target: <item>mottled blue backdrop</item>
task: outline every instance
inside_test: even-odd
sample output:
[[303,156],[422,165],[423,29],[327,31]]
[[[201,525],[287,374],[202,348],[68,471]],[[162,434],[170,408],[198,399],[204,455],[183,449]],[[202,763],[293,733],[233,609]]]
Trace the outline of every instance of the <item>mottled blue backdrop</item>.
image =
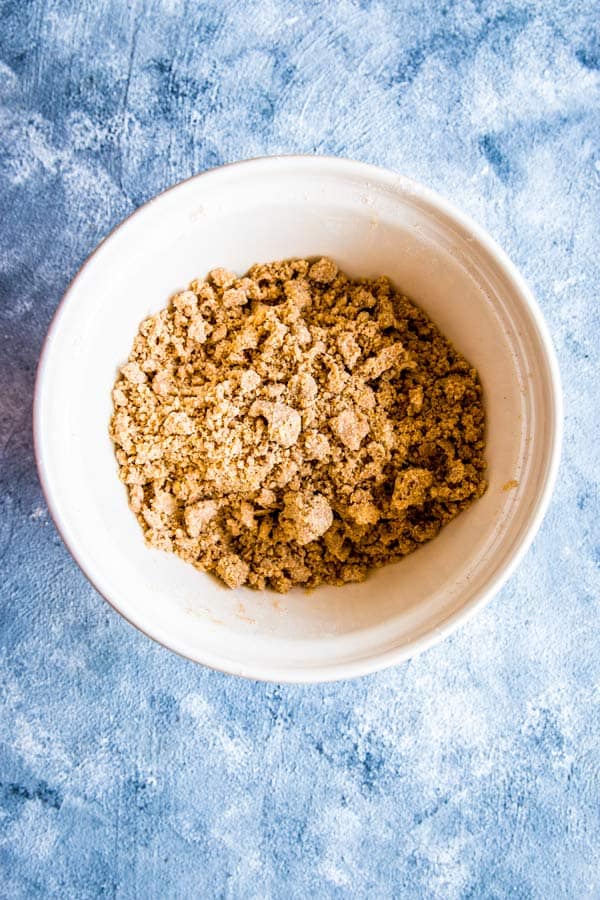
[[[343,898],[600,898],[600,656],[598,395],[600,168],[600,17],[595,0],[342,2],[142,0],[0,0],[0,580],[1,598],[0,896],[12,898]],[[338,154],[388,166],[437,188],[490,230],[521,268],[536,292],[556,343],[565,385],[566,435],[559,485],[543,528],[518,573],[485,612],[453,638],[405,665],[362,680],[319,687],[287,687],[246,682],[212,672],[177,658],[133,630],[102,601],[75,566],[49,520],[34,469],[30,423],[33,378],[43,336],[67,283],[99,240],[123,217],[164,187],[211,166],[249,156],[295,151]]]

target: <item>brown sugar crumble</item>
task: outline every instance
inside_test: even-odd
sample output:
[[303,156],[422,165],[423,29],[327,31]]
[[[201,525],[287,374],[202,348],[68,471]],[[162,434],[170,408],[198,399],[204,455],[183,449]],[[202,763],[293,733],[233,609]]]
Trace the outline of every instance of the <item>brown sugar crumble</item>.
[[420,308],[396,290],[387,278],[351,280],[328,258],[313,261],[298,259],[254,265],[243,278],[221,267],[172,298],[169,307],[143,321],[129,357],[115,382],[110,433],[130,504],[150,545],[173,552],[232,587],[272,588],[283,593],[295,585],[341,584],[363,580],[370,569],[397,560],[427,541],[485,491],[484,412],[479,376]]

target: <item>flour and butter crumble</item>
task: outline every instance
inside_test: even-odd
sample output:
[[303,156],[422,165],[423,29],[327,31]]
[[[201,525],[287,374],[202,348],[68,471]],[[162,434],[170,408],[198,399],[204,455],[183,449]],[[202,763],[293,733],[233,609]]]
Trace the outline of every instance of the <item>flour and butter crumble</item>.
[[484,413],[479,376],[420,308],[396,290],[388,278],[350,279],[329,258],[316,260],[296,259],[254,265],[242,278],[221,267],[172,298],[168,307],[142,322],[129,357],[115,381],[110,433],[130,504],[150,545],[175,553],[202,570],[218,576],[229,587],[271,588],[283,592],[296,585],[341,584],[363,580],[370,569],[397,560],[432,538],[485,490]]

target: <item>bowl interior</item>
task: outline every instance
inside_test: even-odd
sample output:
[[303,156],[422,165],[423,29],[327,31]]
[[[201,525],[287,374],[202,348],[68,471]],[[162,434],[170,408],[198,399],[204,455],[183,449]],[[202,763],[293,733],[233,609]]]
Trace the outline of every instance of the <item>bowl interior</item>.
[[[36,440],[40,470],[52,512],[69,547],[98,589],[133,623],[168,646],[196,660],[239,674],[278,679],[311,680],[357,674],[408,654],[440,634],[485,598],[507,571],[531,531],[552,469],[556,427],[551,367],[537,315],[528,304],[519,277],[495,255],[493,245],[428,192],[393,174],[340,160],[285,158],[255,161],[221,169],[183,183],[142,208],[102,244],[73,283],[52,328],[41,365],[36,402]],[[243,273],[253,262],[324,254],[332,256],[349,275],[386,275],[426,310],[456,346],[480,371],[486,397],[489,491],[431,542],[400,563],[375,571],[364,584],[279,595],[245,590],[231,591],[172,556],[146,547],[137,521],[128,508],[107,430],[111,409],[110,391],[119,365],[125,361],[140,320],[166,305],[170,294],[219,264]]]

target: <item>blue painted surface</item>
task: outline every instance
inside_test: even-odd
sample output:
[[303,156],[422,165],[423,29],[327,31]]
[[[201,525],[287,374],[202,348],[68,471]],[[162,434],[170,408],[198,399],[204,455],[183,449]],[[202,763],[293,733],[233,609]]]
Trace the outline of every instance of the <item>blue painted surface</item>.
[[[595,0],[536,2],[262,2],[6,0],[0,3],[0,578],[1,600],[0,893],[3,897],[236,898],[600,898],[600,671],[598,398],[600,166],[600,24]],[[472,214],[503,244],[535,289],[556,343],[566,390],[566,439],[558,488],[542,530],[518,573],[485,612],[450,640],[410,663],[366,679],[329,686],[291,687],[246,683],[184,662],[137,633],[103,603],[73,564],[47,515],[34,469],[29,421],[34,373],[43,336],[64,289],[83,260],[110,228],[155,192],[209,166],[249,156],[292,151],[334,153],[382,164],[430,184]]]

